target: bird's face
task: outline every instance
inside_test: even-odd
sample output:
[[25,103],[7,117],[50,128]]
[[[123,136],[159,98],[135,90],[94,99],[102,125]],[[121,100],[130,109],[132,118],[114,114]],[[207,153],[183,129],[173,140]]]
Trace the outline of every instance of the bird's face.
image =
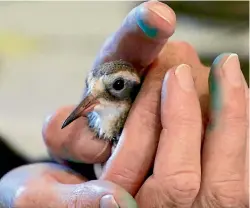
[[141,82],[140,77],[134,68],[130,65],[122,61],[118,61],[114,62],[110,62],[102,65],[98,68],[90,72],[86,80],[86,88],[85,95],[83,100],[72,113],[65,122],[70,123],[77,118],[81,116],[87,116],[88,118],[90,128],[94,131],[99,138],[110,140],[118,139],[132,104],[138,92]]

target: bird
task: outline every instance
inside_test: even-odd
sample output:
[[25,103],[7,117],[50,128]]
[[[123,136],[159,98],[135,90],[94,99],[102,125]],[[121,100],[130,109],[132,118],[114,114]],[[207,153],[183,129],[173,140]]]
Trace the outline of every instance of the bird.
[[61,128],[61,130],[77,119],[83,116],[87,118],[89,127],[97,138],[113,143],[115,146],[118,142],[120,137],[126,120],[133,103],[140,89],[142,81],[141,77],[133,65],[123,60],[117,60],[115,61],[110,61],[102,64],[89,71],[85,81],[86,86],[85,87],[84,95],[82,100],[70,114],[63,123]]

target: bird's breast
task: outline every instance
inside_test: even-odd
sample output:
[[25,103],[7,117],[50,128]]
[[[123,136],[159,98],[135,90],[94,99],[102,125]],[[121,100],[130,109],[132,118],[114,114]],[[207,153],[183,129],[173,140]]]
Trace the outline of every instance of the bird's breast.
[[99,137],[106,139],[111,140],[115,137],[116,137],[120,130],[120,125],[119,127],[120,120],[125,116],[123,116],[126,111],[126,106],[122,105],[118,105],[112,104],[106,105],[100,104],[95,107],[93,112],[92,112],[88,115],[90,127],[97,133]]

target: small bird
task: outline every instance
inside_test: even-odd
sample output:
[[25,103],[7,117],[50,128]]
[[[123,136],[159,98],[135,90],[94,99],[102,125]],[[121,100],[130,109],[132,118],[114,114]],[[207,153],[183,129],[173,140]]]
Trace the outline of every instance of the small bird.
[[139,91],[141,84],[141,78],[134,67],[130,64],[122,60],[118,60],[116,61],[108,62],[101,65],[90,71],[86,79],[86,86],[83,100],[79,104],[64,122],[62,126],[62,129],[80,117],[85,115],[88,119],[88,123],[91,130],[95,133],[96,137],[102,139],[110,141],[115,145],[118,142],[130,109]]

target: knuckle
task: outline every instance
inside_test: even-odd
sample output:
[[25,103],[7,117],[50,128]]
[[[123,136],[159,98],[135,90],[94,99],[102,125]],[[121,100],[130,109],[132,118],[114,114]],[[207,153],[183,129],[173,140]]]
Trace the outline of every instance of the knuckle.
[[140,176],[139,175],[138,173],[134,171],[129,169],[130,168],[122,168],[124,169],[114,170],[109,176],[109,181],[110,181],[121,186],[127,190],[133,190],[138,187],[138,184],[134,182],[139,180],[136,179]]
[[234,204],[230,203],[221,203],[221,200],[219,200],[213,196],[200,196],[199,199],[196,200],[193,206],[193,208],[204,208],[202,207],[211,208],[243,208],[248,208],[248,205],[241,203]]
[[[169,205],[168,198],[167,194],[163,191],[162,192],[161,184],[157,183],[154,179],[155,178],[150,177],[143,185],[141,189],[139,191],[136,196],[136,200],[138,203],[139,207],[148,208],[162,208],[167,206],[165,205]],[[169,206],[167,207],[172,207],[170,206]]]
[[243,183],[241,180],[236,179],[232,180],[218,181],[211,183],[210,188],[210,197],[207,197],[204,202],[206,204],[213,205],[213,207],[222,207],[220,208],[229,207],[245,208],[248,206],[247,205],[244,200],[244,192]]
[[188,43],[184,41],[171,41],[167,43],[163,49],[163,53],[161,53],[160,60],[164,59],[162,60],[164,61],[163,65],[168,69],[174,66],[184,63],[191,65],[193,70],[191,71],[196,74],[199,70],[194,69],[198,67],[198,66],[203,67],[203,66],[200,61],[199,57],[196,51],[193,46]]
[[168,199],[171,204],[176,205],[187,205],[191,206],[195,199],[199,191],[200,187],[200,178],[199,174],[192,172],[181,172],[174,174],[170,175],[159,181],[160,184],[164,184],[163,190],[166,195],[168,195]]
[[245,203],[239,202],[239,200],[235,200],[235,197],[215,196],[203,196],[201,200],[200,198],[199,202],[198,200],[194,207],[201,208],[199,207],[216,208],[229,208],[227,207],[234,208],[248,208],[248,205]]
[[185,41],[171,41],[168,43],[169,47],[173,48],[177,48],[175,49],[182,51],[182,53],[186,54],[190,52],[191,51],[195,51],[195,50],[192,45]]
[[[166,57],[167,60],[172,63],[176,63],[174,65],[183,63],[184,62],[192,65],[196,63],[200,63],[200,61],[197,53],[192,45],[184,41],[171,41],[173,42],[169,42],[164,49],[166,50],[166,54],[168,54],[168,57]],[[190,58],[187,58],[188,57]]]

